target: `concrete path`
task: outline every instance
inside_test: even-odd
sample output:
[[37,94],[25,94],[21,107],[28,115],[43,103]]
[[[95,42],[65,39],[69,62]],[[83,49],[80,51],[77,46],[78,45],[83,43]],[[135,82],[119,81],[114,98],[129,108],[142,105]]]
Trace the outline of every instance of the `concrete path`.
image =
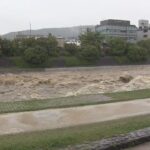
[[150,143],[145,143],[147,144],[140,145],[133,148],[127,149],[128,150],[150,150]]
[[138,100],[126,102],[121,102],[109,104],[105,104],[93,106],[78,107],[74,108],[57,109],[41,110],[43,111],[26,112],[18,113],[6,114],[0,115],[0,135],[6,134],[10,134],[22,132],[27,132],[39,130],[53,129],[67,127],[84,124],[94,123],[111,120],[128,117],[130,116],[134,116],[146,114],[150,114],[150,99],[146,99],[144,100]]

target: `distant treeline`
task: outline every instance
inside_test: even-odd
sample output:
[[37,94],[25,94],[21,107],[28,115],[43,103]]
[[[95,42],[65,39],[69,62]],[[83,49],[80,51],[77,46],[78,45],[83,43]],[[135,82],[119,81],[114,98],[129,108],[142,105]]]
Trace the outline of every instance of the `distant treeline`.
[[122,39],[118,38],[112,38],[106,39],[99,33],[92,32],[88,32],[80,36],[81,46],[78,46],[74,44],[65,44],[64,48],[60,48],[55,37],[50,35],[46,38],[40,38],[36,39],[32,38],[22,39],[15,39],[11,41],[4,39],[0,39],[0,57],[11,57],[14,62],[17,66],[24,67],[50,67],[54,63],[66,63],[63,65],[70,66],[78,66],[94,64],[99,61],[102,57],[109,56],[114,58],[119,63],[126,63],[131,62],[129,63],[143,62],[147,60],[150,56],[150,40],[147,40],[136,43],[129,43]]

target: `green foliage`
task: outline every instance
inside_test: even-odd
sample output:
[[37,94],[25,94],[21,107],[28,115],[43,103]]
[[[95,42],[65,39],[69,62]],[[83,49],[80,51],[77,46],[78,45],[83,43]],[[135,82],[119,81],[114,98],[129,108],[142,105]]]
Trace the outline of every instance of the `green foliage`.
[[129,61],[127,57],[128,56],[115,56],[114,59],[117,63],[121,65],[121,64],[125,64],[130,62]]
[[22,57],[18,56],[19,57],[13,57],[12,56],[11,61],[14,65],[15,66],[19,68],[30,68],[31,67],[30,64],[25,61]]
[[[0,56],[11,57],[19,58],[13,60],[17,66],[25,66],[38,65],[36,66],[43,64],[44,67],[50,66],[51,62],[53,62],[53,66],[59,66],[59,64],[63,66],[81,66],[81,65],[85,66],[95,64],[96,61],[99,60],[100,56],[105,55],[112,55],[119,64],[124,64],[134,62],[138,62],[145,61],[150,55],[150,40],[147,40],[141,41],[136,44],[131,44],[120,38],[108,38],[104,40],[104,37],[99,33],[87,31],[86,33],[80,36],[81,46],[79,46],[79,47],[74,44],[65,44],[65,48],[59,48],[58,45],[56,38],[50,34],[47,38],[43,38],[34,39],[36,38],[16,39],[11,41],[3,39],[0,39]],[[47,57],[49,57],[49,62],[43,63],[47,60]],[[53,58],[57,58],[56,59],[55,63],[53,60]],[[19,59],[24,56],[24,60]]]
[[147,59],[147,50],[135,44],[129,46],[127,55],[128,59],[132,62],[140,62],[148,60]]
[[127,47],[127,43],[125,42],[126,41],[120,38],[113,38],[109,40],[109,44],[111,51],[110,53],[115,56],[121,56],[125,55]]
[[150,39],[146,40],[145,40],[138,42],[138,45],[143,48],[145,48],[148,52],[150,55]]
[[88,32],[80,36],[81,46],[84,47],[89,45],[94,46],[98,49],[97,50],[101,51],[99,50],[101,50],[101,45],[103,41],[104,38],[103,37],[100,33],[92,32]]
[[0,56],[3,56],[1,55],[6,56],[13,56],[12,46],[11,43],[12,45],[11,41],[4,39],[0,39]]
[[86,60],[90,62],[94,62],[98,60],[99,60],[100,56],[100,52],[99,51],[95,46],[88,45],[83,47],[82,47],[79,54],[80,58]]
[[57,41],[55,37],[51,35],[49,35],[48,38],[40,38],[36,39],[34,38],[18,39],[13,40],[11,43],[12,44],[10,49],[14,50],[13,51],[14,56],[21,56],[24,52],[27,49],[31,47],[34,48],[38,46],[41,47],[47,51],[49,55],[54,55],[55,53],[56,48],[57,50]]
[[56,48],[57,50],[57,43],[58,45],[56,38],[50,34],[48,37],[49,38],[40,38],[36,40],[36,45],[37,45],[46,49],[49,55],[54,55],[55,53]]
[[80,59],[74,56],[70,56],[72,57],[66,57],[65,60],[65,66],[71,67],[75,66],[79,66],[82,65]]
[[33,48],[30,48],[26,49],[24,53],[24,57],[25,61],[31,64],[32,65],[41,65],[45,63],[47,59],[47,54],[46,50],[41,47],[37,47]]
[[64,49],[71,55],[76,55],[78,52],[78,46],[74,44],[65,44],[65,48]]

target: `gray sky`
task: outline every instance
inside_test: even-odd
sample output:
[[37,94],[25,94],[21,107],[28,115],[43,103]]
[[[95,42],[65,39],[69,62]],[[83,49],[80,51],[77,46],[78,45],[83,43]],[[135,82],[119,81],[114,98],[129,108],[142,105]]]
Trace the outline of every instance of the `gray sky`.
[[150,19],[150,0],[0,0],[0,34],[2,34],[13,31],[23,30],[29,28],[29,22],[33,23],[32,24],[32,28],[35,29],[43,28],[58,27],[73,26],[78,25],[82,25],[99,24],[100,20],[113,18],[116,19],[126,19],[131,20],[132,24],[137,24],[138,19]]

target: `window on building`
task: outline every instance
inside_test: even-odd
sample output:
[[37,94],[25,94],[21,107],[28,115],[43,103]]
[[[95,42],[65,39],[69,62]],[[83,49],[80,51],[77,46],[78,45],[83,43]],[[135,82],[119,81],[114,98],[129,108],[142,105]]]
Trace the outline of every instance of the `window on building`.
[[142,36],[145,38],[146,38],[149,36],[147,35]]

